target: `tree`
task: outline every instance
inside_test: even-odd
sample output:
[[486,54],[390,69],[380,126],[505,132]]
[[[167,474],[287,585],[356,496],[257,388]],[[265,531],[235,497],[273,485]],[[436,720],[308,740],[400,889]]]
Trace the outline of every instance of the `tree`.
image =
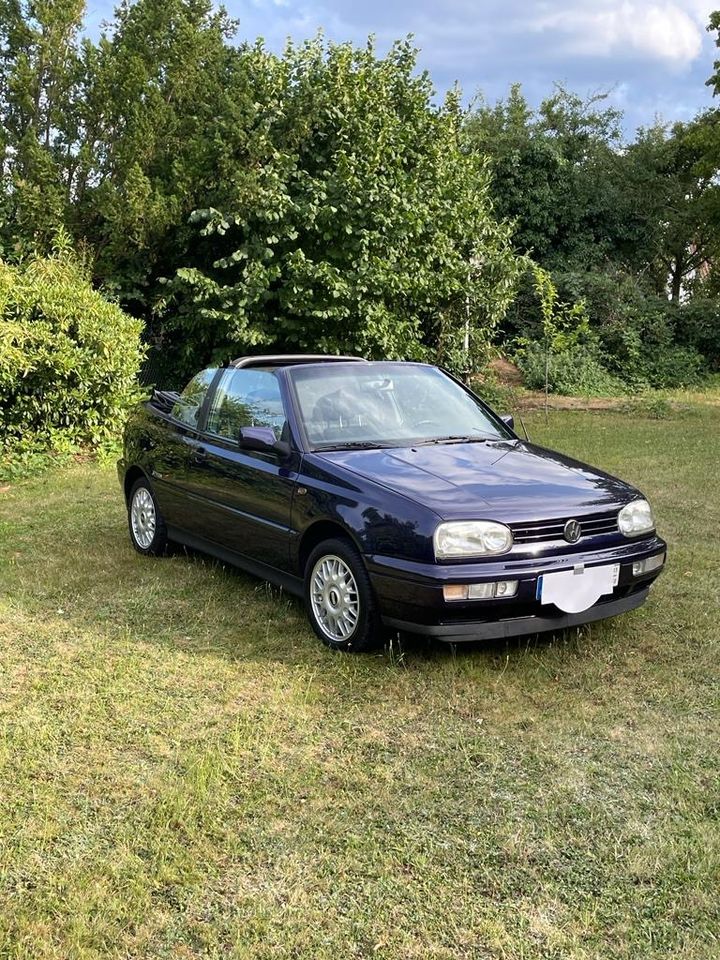
[[550,386],[549,379],[551,361],[554,355],[568,351],[579,343],[581,339],[589,334],[589,326],[586,306],[583,300],[570,304],[561,302],[555,285],[549,272],[531,261],[529,265],[536,295],[538,299],[541,313],[542,343],[544,354],[544,376],[545,416],[547,421]]
[[95,252],[95,280],[118,295],[133,312],[149,317],[158,291],[157,276],[170,273],[181,263],[194,233],[186,225],[193,208],[202,205],[230,172],[226,158],[240,152],[245,131],[248,102],[238,70],[242,58],[228,42],[235,28],[222,9],[215,11],[210,0],[122,1],[110,31],[102,36],[97,45],[86,50],[87,89],[84,96],[85,138],[79,160],[72,231]]
[[[715,73],[707,80],[706,84],[712,88],[714,97],[720,95],[720,59],[716,59],[713,65]],[[720,49],[720,9],[711,13],[708,26],[708,32],[716,31],[717,35],[714,42],[716,47]]]
[[463,367],[462,342],[468,296],[472,314],[472,351],[497,323],[511,299],[518,270],[507,227],[494,219],[488,194],[489,180],[485,160],[460,150],[462,116],[456,92],[439,108],[433,107],[430,79],[416,73],[416,52],[406,43],[397,43],[386,57],[378,59],[371,43],[364,49],[324,43],[320,37],[274,58],[254,48],[255,101],[263,104],[250,129],[253,157],[239,155],[214,203],[192,215],[204,239],[170,281],[168,323],[203,360],[266,345],[283,348],[355,352],[366,356],[415,357],[440,354],[446,361]]
[[660,125],[639,132],[636,141],[628,147],[625,160],[625,181],[628,193],[633,199],[634,219],[643,223],[644,246],[636,253],[636,268],[647,271],[655,293],[668,295],[674,303],[679,303],[701,271],[715,260],[720,249],[718,190],[716,182],[717,158],[710,165],[706,160],[706,137],[718,121],[713,112],[708,112],[685,124],[675,124],[670,130]]
[[515,245],[548,269],[573,265],[584,269],[602,262],[613,251],[623,231],[624,201],[618,182],[619,152],[619,112],[606,106],[604,93],[583,99],[560,87],[533,112],[516,83],[505,100],[490,107],[481,97],[474,105],[465,124],[464,143],[469,153],[490,157],[493,176],[492,194],[498,214],[515,222]]
[[78,111],[78,89],[82,82],[82,57],[79,37],[84,9],[84,0],[0,0],[0,186],[4,200],[3,221],[0,225],[0,236],[6,250],[19,252],[36,247],[47,250],[58,228],[64,224],[73,195],[68,170],[82,138],[81,120]]

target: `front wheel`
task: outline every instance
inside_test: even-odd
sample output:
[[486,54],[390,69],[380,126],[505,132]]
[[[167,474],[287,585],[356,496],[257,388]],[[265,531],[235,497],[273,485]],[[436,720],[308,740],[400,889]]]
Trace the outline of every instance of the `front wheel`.
[[146,555],[161,555],[166,551],[168,544],[167,530],[164,519],[158,507],[157,502],[147,480],[139,479],[132,487],[128,502],[128,523],[131,541],[134,548],[140,553]]
[[381,622],[371,584],[360,554],[349,542],[337,538],[320,543],[310,554],[305,569],[305,603],[310,622],[316,634],[328,647],[345,652],[363,652],[374,648],[382,642]]

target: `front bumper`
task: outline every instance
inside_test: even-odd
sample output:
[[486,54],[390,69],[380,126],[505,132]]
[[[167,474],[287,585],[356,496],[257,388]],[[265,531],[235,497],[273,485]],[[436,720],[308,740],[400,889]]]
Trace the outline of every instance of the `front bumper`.
[[[434,636],[452,642],[513,636],[558,630],[617,615],[640,606],[647,597],[649,587],[663,568],[641,577],[632,576],[632,563],[666,551],[666,544],[661,538],[654,536],[638,542],[625,543],[615,547],[561,556],[520,560],[504,560],[457,564],[425,564],[377,556],[366,556],[366,563],[378,599],[385,624],[393,628]],[[613,592],[585,611],[567,615],[551,604],[542,605],[536,598],[538,579],[542,574],[571,569],[579,563],[588,567],[620,563],[619,581]],[[454,583],[475,583],[511,579],[519,581],[517,596],[507,599],[445,602],[442,587]]]

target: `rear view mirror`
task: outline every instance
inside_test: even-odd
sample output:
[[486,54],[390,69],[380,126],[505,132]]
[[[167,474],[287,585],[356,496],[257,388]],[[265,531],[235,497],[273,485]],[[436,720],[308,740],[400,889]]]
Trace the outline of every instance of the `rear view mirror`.
[[500,418],[504,424],[510,428],[510,429],[514,430],[514,416],[511,414],[507,414],[500,417]]

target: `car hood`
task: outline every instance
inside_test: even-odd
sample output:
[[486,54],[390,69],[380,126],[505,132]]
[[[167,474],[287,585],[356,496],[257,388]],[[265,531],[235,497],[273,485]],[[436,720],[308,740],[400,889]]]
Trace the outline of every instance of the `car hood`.
[[494,518],[507,521],[524,521],[579,516],[609,510],[640,496],[634,487],[608,474],[558,453],[532,444],[518,441],[494,441],[483,443],[457,443],[371,450],[326,451],[320,454],[322,458],[423,504],[444,518]]

